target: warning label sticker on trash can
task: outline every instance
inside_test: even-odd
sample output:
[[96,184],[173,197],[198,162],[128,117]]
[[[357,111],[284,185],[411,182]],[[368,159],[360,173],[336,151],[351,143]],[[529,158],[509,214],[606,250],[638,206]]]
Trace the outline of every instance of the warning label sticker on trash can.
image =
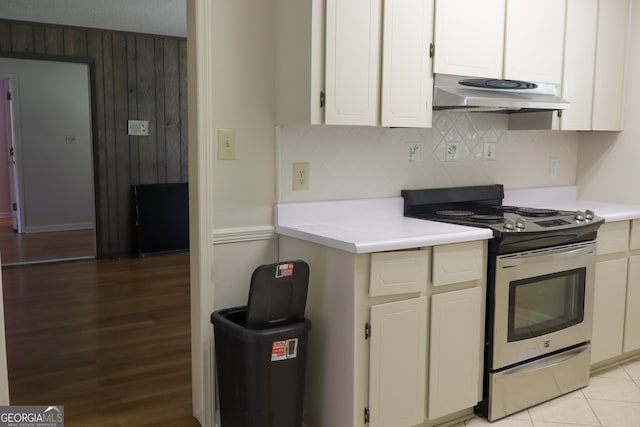
[[272,343],[271,361],[278,361],[290,359],[297,357],[298,342],[298,338],[293,338],[293,339],[274,341]]
[[285,263],[283,264],[279,264],[276,269],[276,273],[275,277],[278,278],[290,277],[293,276],[294,268],[294,264],[292,263]]

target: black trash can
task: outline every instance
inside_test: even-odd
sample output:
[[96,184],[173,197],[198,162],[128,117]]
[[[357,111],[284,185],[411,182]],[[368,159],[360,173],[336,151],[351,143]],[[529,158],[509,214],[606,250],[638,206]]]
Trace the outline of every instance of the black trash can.
[[221,422],[221,427],[302,427],[302,409],[304,390],[308,332],[311,325],[308,319],[288,325],[270,329],[254,330],[245,328],[247,307],[243,306],[216,311],[210,317],[214,326]]
[[276,263],[258,267],[252,276],[249,305],[218,310],[211,314],[211,321],[214,328],[221,423],[221,427],[301,427],[305,379],[308,334],[311,328],[311,322],[303,317],[304,306],[306,299],[308,275],[308,265],[301,260],[285,263]]

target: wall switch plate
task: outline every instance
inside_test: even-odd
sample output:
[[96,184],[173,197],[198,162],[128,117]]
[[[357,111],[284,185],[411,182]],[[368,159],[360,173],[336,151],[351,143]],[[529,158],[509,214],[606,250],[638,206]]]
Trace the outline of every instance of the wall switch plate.
[[133,136],[149,136],[149,121],[145,120],[128,120],[128,135]]
[[459,142],[447,142],[446,145],[445,160],[448,161],[458,161],[460,156]]
[[494,161],[496,158],[496,144],[492,142],[487,142],[483,144],[483,161]]
[[293,163],[293,191],[305,191],[309,190],[309,163],[305,162],[306,163]]
[[236,160],[236,129],[227,129],[219,128],[218,131],[218,154],[217,158],[220,160]]

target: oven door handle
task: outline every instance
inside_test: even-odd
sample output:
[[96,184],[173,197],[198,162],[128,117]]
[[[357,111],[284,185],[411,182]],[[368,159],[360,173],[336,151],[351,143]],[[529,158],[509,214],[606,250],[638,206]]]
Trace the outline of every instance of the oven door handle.
[[591,246],[587,247],[582,247],[575,249],[568,250],[564,249],[554,253],[553,250],[543,252],[529,253],[510,258],[501,258],[499,262],[501,268],[508,268],[528,264],[538,263],[542,261],[549,262],[583,255],[587,255],[595,252],[595,247]]
[[529,373],[557,366],[590,350],[590,347],[588,344],[575,348],[569,351],[565,352],[549,357],[527,363],[523,365],[508,369],[502,372],[503,375],[511,375],[525,372]]

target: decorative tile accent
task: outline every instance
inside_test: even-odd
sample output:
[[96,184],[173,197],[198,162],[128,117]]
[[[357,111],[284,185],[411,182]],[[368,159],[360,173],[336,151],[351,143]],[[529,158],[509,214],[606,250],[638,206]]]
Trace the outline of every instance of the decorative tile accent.
[[[346,126],[300,126],[279,128],[278,136],[278,201],[283,202],[365,198],[398,196],[401,189],[430,188],[501,183],[510,188],[575,185],[578,146],[576,133],[555,131],[508,131],[508,114],[434,112],[432,129],[391,128]],[[310,162],[310,190],[292,192],[292,166],[293,162]],[[446,142],[458,142],[459,161],[445,161]],[[483,162],[482,150],[484,142],[495,142],[496,160]],[[558,157],[558,171],[555,177],[549,177],[549,157]],[[419,156],[411,159],[408,146],[419,145]]]

